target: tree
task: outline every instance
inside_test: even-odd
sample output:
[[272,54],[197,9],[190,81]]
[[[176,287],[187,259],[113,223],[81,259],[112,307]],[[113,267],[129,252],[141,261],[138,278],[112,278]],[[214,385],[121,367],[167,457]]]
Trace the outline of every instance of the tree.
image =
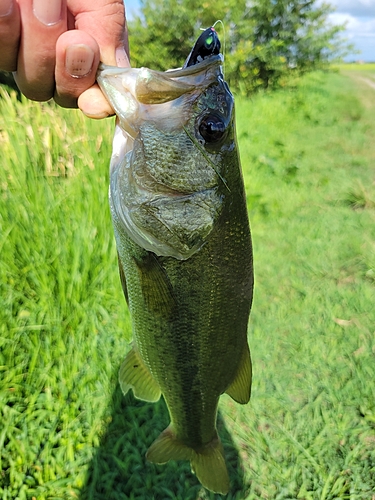
[[164,70],[181,66],[189,53],[193,44],[198,36],[200,28],[206,28],[213,25],[217,19],[222,19],[225,23],[233,15],[245,5],[245,0],[217,0],[213,10],[210,3],[200,0],[141,0],[141,15],[129,22],[129,34],[132,65],[137,66],[144,66]]
[[315,0],[255,0],[252,7],[252,15],[255,22],[255,29],[252,35],[253,50],[249,55],[248,63],[256,69],[260,85],[266,88],[270,85],[277,83],[283,74],[289,70],[304,72],[320,67],[328,62],[335,52],[344,48],[339,37],[342,31],[343,26],[330,26],[327,20],[328,16],[332,11],[332,7],[325,3],[317,8]]
[[214,5],[206,0],[143,0],[141,7],[141,15],[129,23],[132,64],[136,66],[144,66],[164,70],[182,65],[201,29],[213,25],[217,19],[221,19],[225,27],[225,35],[220,34],[225,55],[225,75],[233,90],[247,95],[258,88],[274,87],[279,84],[286,75],[309,71],[327,64],[333,56],[344,54],[348,47],[341,37],[343,26],[331,26],[328,21],[328,16],[333,10],[329,4],[325,3],[318,5],[316,0],[216,0]]

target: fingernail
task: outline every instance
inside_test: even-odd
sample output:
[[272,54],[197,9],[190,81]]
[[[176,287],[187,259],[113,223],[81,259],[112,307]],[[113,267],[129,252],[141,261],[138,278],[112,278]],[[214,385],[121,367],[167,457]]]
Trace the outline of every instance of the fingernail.
[[115,54],[116,56],[116,62],[118,67],[129,67],[130,65],[129,59],[124,47],[118,47],[116,50]]
[[13,7],[13,0],[4,0],[0,2],[0,17],[4,17],[7,16],[12,13]]
[[33,10],[34,14],[39,21],[46,25],[52,25],[57,23],[61,19],[62,9],[62,0],[33,0]]
[[76,78],[81,78],[89,74],[92,68],[93,63],[95,55],[93,50],[88,46],[84,44],[77,44],[69,46],[66,50],[65,63],[67,72],[72,76]]

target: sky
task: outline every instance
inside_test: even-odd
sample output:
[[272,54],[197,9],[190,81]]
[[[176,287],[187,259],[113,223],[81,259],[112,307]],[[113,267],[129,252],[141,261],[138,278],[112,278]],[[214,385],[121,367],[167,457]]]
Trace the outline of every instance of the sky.
[[375,61],[375,0],[329,0],[329,3],[336,8],[336,11],[330,15],[330,21],[334,24],[342,24],[346,23],[346,28],[344,35],[361,53],[351,55],[345,59],[354,60]]
[[[350,55],[345,59],[350,60],[375,61],[375,0],[326,0],[336,9],[329,19],[332,24],[342,24],[346,23],[346,28],[343,34],[355,47],[360,53]],[[129,20],[139,9],[139,0],[125,0],[126,9]],[[317,0],[320,3],[324,0]]]

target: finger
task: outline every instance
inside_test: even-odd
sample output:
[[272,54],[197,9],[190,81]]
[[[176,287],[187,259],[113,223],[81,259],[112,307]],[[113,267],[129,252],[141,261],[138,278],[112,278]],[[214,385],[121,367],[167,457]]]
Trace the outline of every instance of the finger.
[[15,77],[17,84],[24,95],[32,100],[43,101],[48,100],[54,95],[55,53],[57,39],[67,28],[67,13],[65,0],[18,0],[21,17],[21,41],[19,49],[17,70]]
[[[80,4],[71,5],[71,0],[68,0],[68,6],[76,18],[76,26],[80,29],[92,34],[98,42],[100,49],[100,58],[102,62],[108,65],[117,65],[123,67],[130,67],[129,58],[128,38],[125,14],[124,4],[122,0],[99,0],[90,3],[90,10],[85,12],[83,7],[87,7],[85,0],[81,0]],[[103,118],[114,114],[114,111],[102,93],[97,85],[93,87],[81,94],[78,100],[78,105],[82,112],[91,118]]]
[[15,71],[17,66],[17,58],[20,35],[20,15],[18,5],[15,0],[0,0],[0,45],[1,49],[0,54],[0,69],[7,71]]
[[76,21],[76,28],[84,31],[92,35],[98,42],[100,49],[100,58],[102,62],[108,65],[116,65],[117,60],[122,60],[122,66],[129,65],[127,34],[125,20],[125,12],[123,0],[97,0],[94,2],[86,0],[67,0],[69,10],[71,11]]
[[114,111],[103,94],[99,88],[100,87],[96,84],[86,91],[81,94],[78,99],[78,106],[83,113],[90,118],[99,119],[105,118],[114,114]]
[[77,107],[77,100],[80,94],[88,89],[95,83],[96,73],[100,58],[100,53],[98,44],[90,35],[84,32],[75,30],[63,33],[59,38],[56,45],[56,61],[55,74],[56,88],[54,98],[59,105],[65,107]]

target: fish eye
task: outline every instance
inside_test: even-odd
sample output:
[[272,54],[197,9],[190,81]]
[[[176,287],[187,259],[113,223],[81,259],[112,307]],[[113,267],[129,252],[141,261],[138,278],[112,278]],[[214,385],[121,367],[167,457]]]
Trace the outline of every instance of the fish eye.
[[203,139],[208,143],[212,143],[220,141],[224,137],[226,133],[226,127],[225,123],[221,117],[211,114],[206,116],[200,121],[199,128],[199,132]]

